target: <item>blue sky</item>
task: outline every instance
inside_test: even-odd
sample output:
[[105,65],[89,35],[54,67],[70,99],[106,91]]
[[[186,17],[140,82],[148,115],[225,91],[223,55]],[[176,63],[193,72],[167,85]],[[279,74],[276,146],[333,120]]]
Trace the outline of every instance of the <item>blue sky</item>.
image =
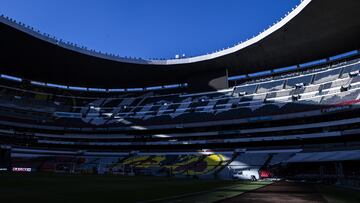
[[200,55],[230,46],[255,35],[281,18],[296,5],[300,3],[300,0],[54,0],[53,0],[0,0],[0,13],[15,19],[61,39],[101,51],[127,56],[147,58],[171,58],[178,54],[185,54],[189,56]]

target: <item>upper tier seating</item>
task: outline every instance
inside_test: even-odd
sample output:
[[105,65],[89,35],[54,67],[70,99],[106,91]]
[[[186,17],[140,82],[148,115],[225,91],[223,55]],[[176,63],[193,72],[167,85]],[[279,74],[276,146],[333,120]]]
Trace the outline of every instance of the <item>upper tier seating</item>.
[[286,84],[286,88],[295,88],[297,84],[301,84],[301,83],[305,85],[307,85],[311,83],[313,76],[314,75],[303,75],[305,76],[301,76],[288,79]]
[[224,91],[198,94],[180,94],[156,96],[152,93],[141,94],[136,97],[106,98],[60,97],[13,88],[3,87],[0,93],[2,97],[0,101],[0,115],[11,121],[28,122],[35,119],[37,124],[46,123],[47,126],[68,126],[82,128],[93,126],[119,127],[136,125],[143,126],[176,123],[201,122],[215,120],[226,120],[293,113],[326,108],[336,105],[351,104],[357,103],[360,85],[360,76],[349,74],[359,69],[360,60],[356,60],[332,67],[323,68],[319,70],[306,71],[274,77],[272,80],[267,78],[262,81],[241,85]]
[[341,71],[341,68],[337,68],[335,69],[326,71],[318,73],[314,76],[314,79],[313,84],[318,84],[322,83],[336,80],[338,78]]
[[260,84],[259,85],[257,92],[258,93],[267,93],[273,91],[275,91],[283,89],[285,80],[280,80],[278,81],[269,82]]

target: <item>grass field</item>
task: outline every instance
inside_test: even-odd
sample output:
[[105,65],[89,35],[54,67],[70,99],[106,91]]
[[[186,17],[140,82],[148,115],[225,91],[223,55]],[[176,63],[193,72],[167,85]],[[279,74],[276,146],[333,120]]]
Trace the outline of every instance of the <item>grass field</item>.
[[175,197],[183,200],[180,202],[196,202],[198,199],[207,200],[203,202],[211,202],[240,194],[244,192],[262,187],[269,183],[228,181],[204,180],[182,179],[155,177],[131,177],[109,176],[76,175],[54,174],[0,174],[0,202],[67,202],[120,202],[124,203],[139,202],[144,202],[152,200],[156,200],[162,202],[170,202],[171,197]]
[[[231,198],[246,193],[245,196],[251,194],[258,198],[263,195],[278,197],[285,194],[286,190],[280,189],[278,183],[272,184],[268,187],[263,187],[270,184],[270,182],[229,181],[184,179],[157,177],[133,177],[111,176],[83,175],[51,174],[0,174],[0,203],[35,202],[64,202],[68,203],[75,202],[102,202],[128,203],[135,202],[189,203],[200,202],[204,202],[209,203]],[[333,186],[321,185],[306,185],[305,188],[312,187],[329,203],[355,203],[360,202],[360,192]],[[289,197],[293,196],[297,198],[302,195],[313,194],[296,189],[293,192],[287,183],[279,183],[284,184],[284,188],[289,188]],[[264,190],[264,194],[259,194]],[[270,199],[265,199],[266,203]]]

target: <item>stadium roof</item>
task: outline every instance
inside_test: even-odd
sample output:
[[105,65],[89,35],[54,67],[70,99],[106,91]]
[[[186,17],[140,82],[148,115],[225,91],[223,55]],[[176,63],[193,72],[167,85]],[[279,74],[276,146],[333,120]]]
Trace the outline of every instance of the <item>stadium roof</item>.
[[358,11],[360,4],[360,0],[304,0],[301,4],[280,21],[259,35],[236,46],[211,54],[189,58],[165,60],[153,60],[121,58],[92,51],[74,46],[40,34],[36,31],[6,18],[0,18],[0,40],[1,44],[0,51],[0,73],[38,81],[75,86],[81,86],[105,88],[132,88],[185,83],[192,77],[222,70],[226,70],[229,76],[240,75],[252,73],[299,64],[332,56],[360,48],[360,15]]

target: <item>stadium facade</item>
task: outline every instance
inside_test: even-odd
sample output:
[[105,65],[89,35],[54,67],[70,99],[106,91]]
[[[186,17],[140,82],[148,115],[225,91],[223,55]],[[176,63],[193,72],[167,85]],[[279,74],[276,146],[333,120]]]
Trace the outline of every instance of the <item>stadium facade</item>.
[[0,167],[5,170],[25,170],[139,174],[148,174],[160,176],[188,176],[204,178],[248,178],[255,179],[273,176],[310,178],[359,184],[360,150],[359,146],[360,78],[360,20],[358,12],[360,2],[356,0],[304,0],[280,21],[253,38],[229,48],[206,55],[187,58],[163,60],[150,60],[119,57],[94,51],[44,35],[27,26],[5,17],[0,17],[0,55],[0,95],[0,142],[1,146]]

